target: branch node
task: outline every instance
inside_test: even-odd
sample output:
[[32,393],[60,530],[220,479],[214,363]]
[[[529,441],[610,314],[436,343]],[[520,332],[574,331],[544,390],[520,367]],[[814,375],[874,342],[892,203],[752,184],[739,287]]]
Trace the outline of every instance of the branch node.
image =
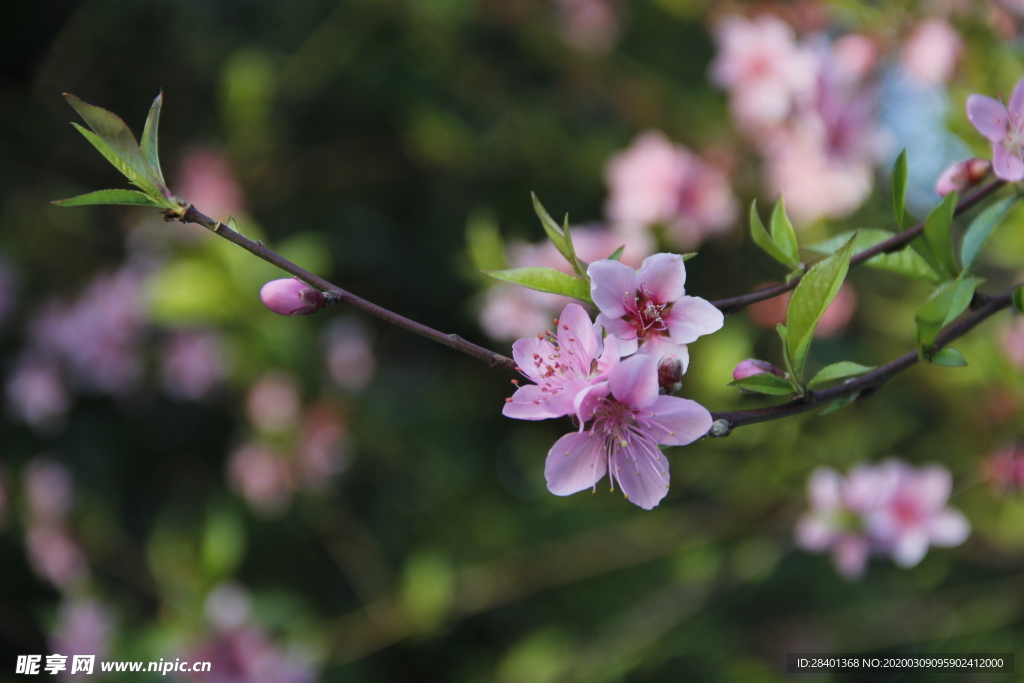
[[731,432],[732,428],[730,422],[724,419],[718,419],[713,422],[709,435],[711,437],[727,437]]

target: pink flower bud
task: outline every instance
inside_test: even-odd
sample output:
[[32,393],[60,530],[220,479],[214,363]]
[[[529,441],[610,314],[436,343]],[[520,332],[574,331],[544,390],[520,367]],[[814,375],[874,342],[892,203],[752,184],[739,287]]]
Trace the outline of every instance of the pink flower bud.
[[682,383],[681,380],[683,373],[683,365],[681,361],[677,356],[669,354],[663,357],[659,363],[658,368],[658,378],[659,386],[668,393],[673,393],[681,388]]
[[786,372],[768,362],[756,359],[748,359],[738,364],[734,370],[733,375],[734,380],[737,381],[751,376],[768,373],[784,378],[788,375]]
[[297,278],[273,280],[264,285],[260,294],[262,302],[273,312],[283,315],[307,315],[317,312],[328,302],[323,293],[316,289],[311,287]]
[[955,163],[946,169],[941,175],[936,183],[935,189],[938,194],[943,197],[954,191],[960,192],[982,181],[988,176],[991,169],[991,163],[985,159],[973,158]]

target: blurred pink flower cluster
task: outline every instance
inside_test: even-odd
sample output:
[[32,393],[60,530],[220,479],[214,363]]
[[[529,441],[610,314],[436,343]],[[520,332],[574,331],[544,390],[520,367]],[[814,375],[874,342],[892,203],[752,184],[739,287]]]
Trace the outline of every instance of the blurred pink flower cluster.
[[228,462],[228,475],[232,486],[256,512],[268,516],[279,515],[286,511],[294,494],[298,492],[320,492],[330,487],[334,478],[350,466],[351,446],[347,422],[341,410],[329,402],[321,401],[304,407],[295,379],[286,373],[270,373],[262,377],[250,388],[246,401],[246,414],[257,435],[233,451]]
[[[116,624],[115,616],[111,608],[94,598],[67,596],[60,605],[55,623],[49,634],[48,643],[52,652],[68,656],[70,660],[75,655],[93,655],[100,661],[107,656]],[[61,676],[73,680],[88,680],[87,675],[72,675],[66,672]]]
[[618,40],[620,29],[620,18],[616,0],[556,0],[555,4],[557,13],[558,27],[565,42],[582,53],[598,55],[609,52]]
[[308,655],[296,648],[283,648],[271,638],[264,628],[254,623],[250,615],[252,604],[247,590],[237,584],[227,583],[216,587],[208,594],[204,608],[211,630],[203,636],[202,642],[183,652],[182,658],[189,661],[211,663],[210,671],[189,676],[185,679],[217,683],[310,683],[317,678],[316,671]]
[[984,461],[982,474],[985,480],[997,490],[1006,494],[1016,493],[1024,489],[1024,450],[1014,444],[1001,449],[989,455]]
[[81,585],[89,575],[86,556],[68,528],[68,519],[72,509],[74,493],[71,474],[65,465],[42,455],[29,462],[23,470],[22,477],[25,505],[25,523],[26,545],[29,562],[36,574],[45,579],[62,591]]
[[844,578],[855,579],[863,576],[870,555],[889,557],[900,567],[907,568],[917,565],[926,554],[929,546],[954,547],[964,542],[970,534],[970,524],[961,512],[946,506],[953,486],[951,476],[945,467],[935,464],[916,467],[897,459],[889,459],[875,465],[865,464],[857,466],[844,476],[832,469],[823,467],[815,470],[808,481],[808,492],[811,508],[798,522],[795,533],[797,545],[811,552],[831,552],[835,567]]
[[714,31],[719,50],[710,68],[712,81],[729,93],[731,114],[739,129],[764,157],[768,185],[773,193],[783,193],[793,222],[803,226],[820,218],[842,218],[854,212],[868,196],[873,186],[873,166],[880,138],[876,118],[877,95],[874,83],[879,56],[877,46],[866,36],[851,33],[830,42],[823,34],[801,42],[790,25],[770,13],[750,18],[732,14],[719,20]]

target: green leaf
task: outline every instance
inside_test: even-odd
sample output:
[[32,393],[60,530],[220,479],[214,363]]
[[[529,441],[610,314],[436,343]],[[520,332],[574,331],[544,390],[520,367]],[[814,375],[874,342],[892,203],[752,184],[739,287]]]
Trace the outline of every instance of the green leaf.
[[143,154],[132,132],[120,117],[110,111],[86,103],[74,95],[65,94],[65,99],[79,114],[97,136],[104,142],[111,152],[118,157],[139,176],[147,180],[155,191],[160,183],[158,174]]
[[569,261],[575,271],[580,279],[589,284],[590,280],[587,271],[588,264],[579,259],[575,251],[574,245],[572,240],[568,214],[566,214],[564,220],[563,233],[565,237],[565,242],[570,254]]
[[961,352],[951,347],[945,347],[937,352],[932,356],[931,361],[934,364],[947,367],[964,367],[968,365],[967,361]]
[[557,224],[546,210],[534,193],[531,193],[534,209],[548,237],[562,255],[570,264],[574,264],[574,252],[561,227]]
[[160,165],[158,153],[158,130],[160,114],[162,106],[162,90],[153,102],[144,127],[140,148],[142,153],[155,173],[155,179],[162,185],[166,185]]
[[793,376],[799,379],[802,375],[803,366],[812,341],[813,333],[822,315],[834,298],[846,276],[855,244],[855,238],[851,238],[846,245],[832,255],[816,264],[801,280],[794,291],[787,311],[788,348],[792,356],[794,372]]
[[751,204],[750,213],[750,222],[751,232],[754,242],[773,258],[783,264],[790,268],[795,269],[800,267],[800,262],[787,254],[779,247],[768,233],[763,224],[757,212],[756,200]]
[[588,284],[579,278],[553,269],[541,267],[525,267],[515,269],[492,271],[482,271],[487,275],[500,280],[524,286],[539,291],[569,296],[592,304],[590,296],[590,288]]
[[[921,255],[912,249],[904,248],[897,252],[878,254],[863,263],[867,266],[896,273],[938,285],[942,280],[936,272]],[[855,255],[892,237],[892,233],[879,229],[862,229],[856,232]],[[807,249],[818,253],[831,254],[847,243],[855,233],[851,231],[814,245],[808,246]]]
[[920,357],[927,358],[930,354],[930,349],[942,328],[949,324],[969,306],[975,288],[982,280],[978,278],[969,278],[962,274],[955,280],[945,283],[936,290],[929,299],[915,314],[917,344]]
[[611,255],[607,257],[609,261],[612,260],[619,261],[624,251],[625,245],[623,245],[616,249]]
[[944,272],[940,273],[951,279],[956,278],[960,271],[953,249],[951,231],[952,220],[958,200],[956,192],[951,192],[943,200],[927,217],[924,227],[924,238],[933,256]]
[[782,396],[795,394],[794,389],[788,380],[771,373],[764,373],[747,377],[743,379],[730,382],[728,386],[735,386],[748,391],[761,394]]
[[896,222],[900,229],[904,229],[905,221],[905,211],[908,177],[907,153],[905,148],[900,154],[895,163],[892,174],[892,192]]
[[869,372],[875,368],[847,361],[844,361],[826,366],[822,369],[812,378],[808,384],[808,388],[813,388],[822,384],[829,382],[858,376]]
[[690,253],[685,253],[680,255],[683,261],[684,262],[685,262],[697,256],[698,252],[688,252]]
[[971,271],[982,249],[993,231],[1002,221],[1017,199],[1016,197],[1009,197],[987,208],[976,217],[964,235],[961,251],[961,259],[965,271]]
[[772,214],[770,225],[772,239],[779,248],[792,259],[799,263],[799,247],[794,228],[785,211],[784,198],[780,195]]
[[121,189],[110,189],[97,191],[66,199],[52,201],[55,205],[68,207],[90,205],[137,205],[159,207],[165,206],[156,202],[148,195],[140,191]]
[[154,198],[161,194],[155,184],[139,173],[114,152],[107,143],[94,133],[76,123],[72,122],[73,126],[116,168],[132,183]]
[[1024,313],[1024,285],[1016,288],[1012,296],[1012,301],[1015,308],[1019,313]]
[[784,324],[778,323],[776,329],[782,343],[782,354],[786,370],[790,378],[799,379],[793,369],[792,356],[789,349],[788,338],[788,330]]
[[819,416],[823,416],[831,413],[854,402],[859,397],[860,391],[854,395],[837,399],[831,403],[819,413]]

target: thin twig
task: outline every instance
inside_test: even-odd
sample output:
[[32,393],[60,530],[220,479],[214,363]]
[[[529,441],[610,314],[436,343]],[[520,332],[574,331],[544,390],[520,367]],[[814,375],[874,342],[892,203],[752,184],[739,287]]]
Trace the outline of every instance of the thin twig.
[[189,222],[201,225],[258,257],[297,277],[311,286],[324,292],[332,301],[344,303],[387,322],[484,361],[491,367],[512,369],[516,366],[512,359],[470,342],[455,334],[447,334],[412,320],[364,299],[338,287],[284,258],[261,243],[252,241],[220,222],[209,218],[190,205],[183,210],[178,218],[182,222]]
[[[802,274],[786,283],[770,286],[744,295],[710,302],[726,314],[734,313],[752,304],[779,296],[794,289],[802,278]],[[858,253],[851,258],[850,265],[854,266],[864,262],[877,255],[899,251],[923,233],[924,225],[923,221],[894,236]],[[954,215],[958,215],[970,209],[1005,185],[1005,181],[995,179],[966,195],[957,204]]]
[[[869,394],[893,377],[919,361],[918,351],[914,350],[866,374],[837,386],[822,390],[809,392],[807,396],[777,405],[748,410],[712,413],[714,421],[725,421],[713,428],[711,434],[715,436],[723,436],[736,427],[783,418],[821,408],[836,400]],[[985,297],[985,303],[968,315],[963,317],[939,334],[934,345],[936,351],[965,334],[986,319],[1011,305],[1015,287],[997,295]]]

